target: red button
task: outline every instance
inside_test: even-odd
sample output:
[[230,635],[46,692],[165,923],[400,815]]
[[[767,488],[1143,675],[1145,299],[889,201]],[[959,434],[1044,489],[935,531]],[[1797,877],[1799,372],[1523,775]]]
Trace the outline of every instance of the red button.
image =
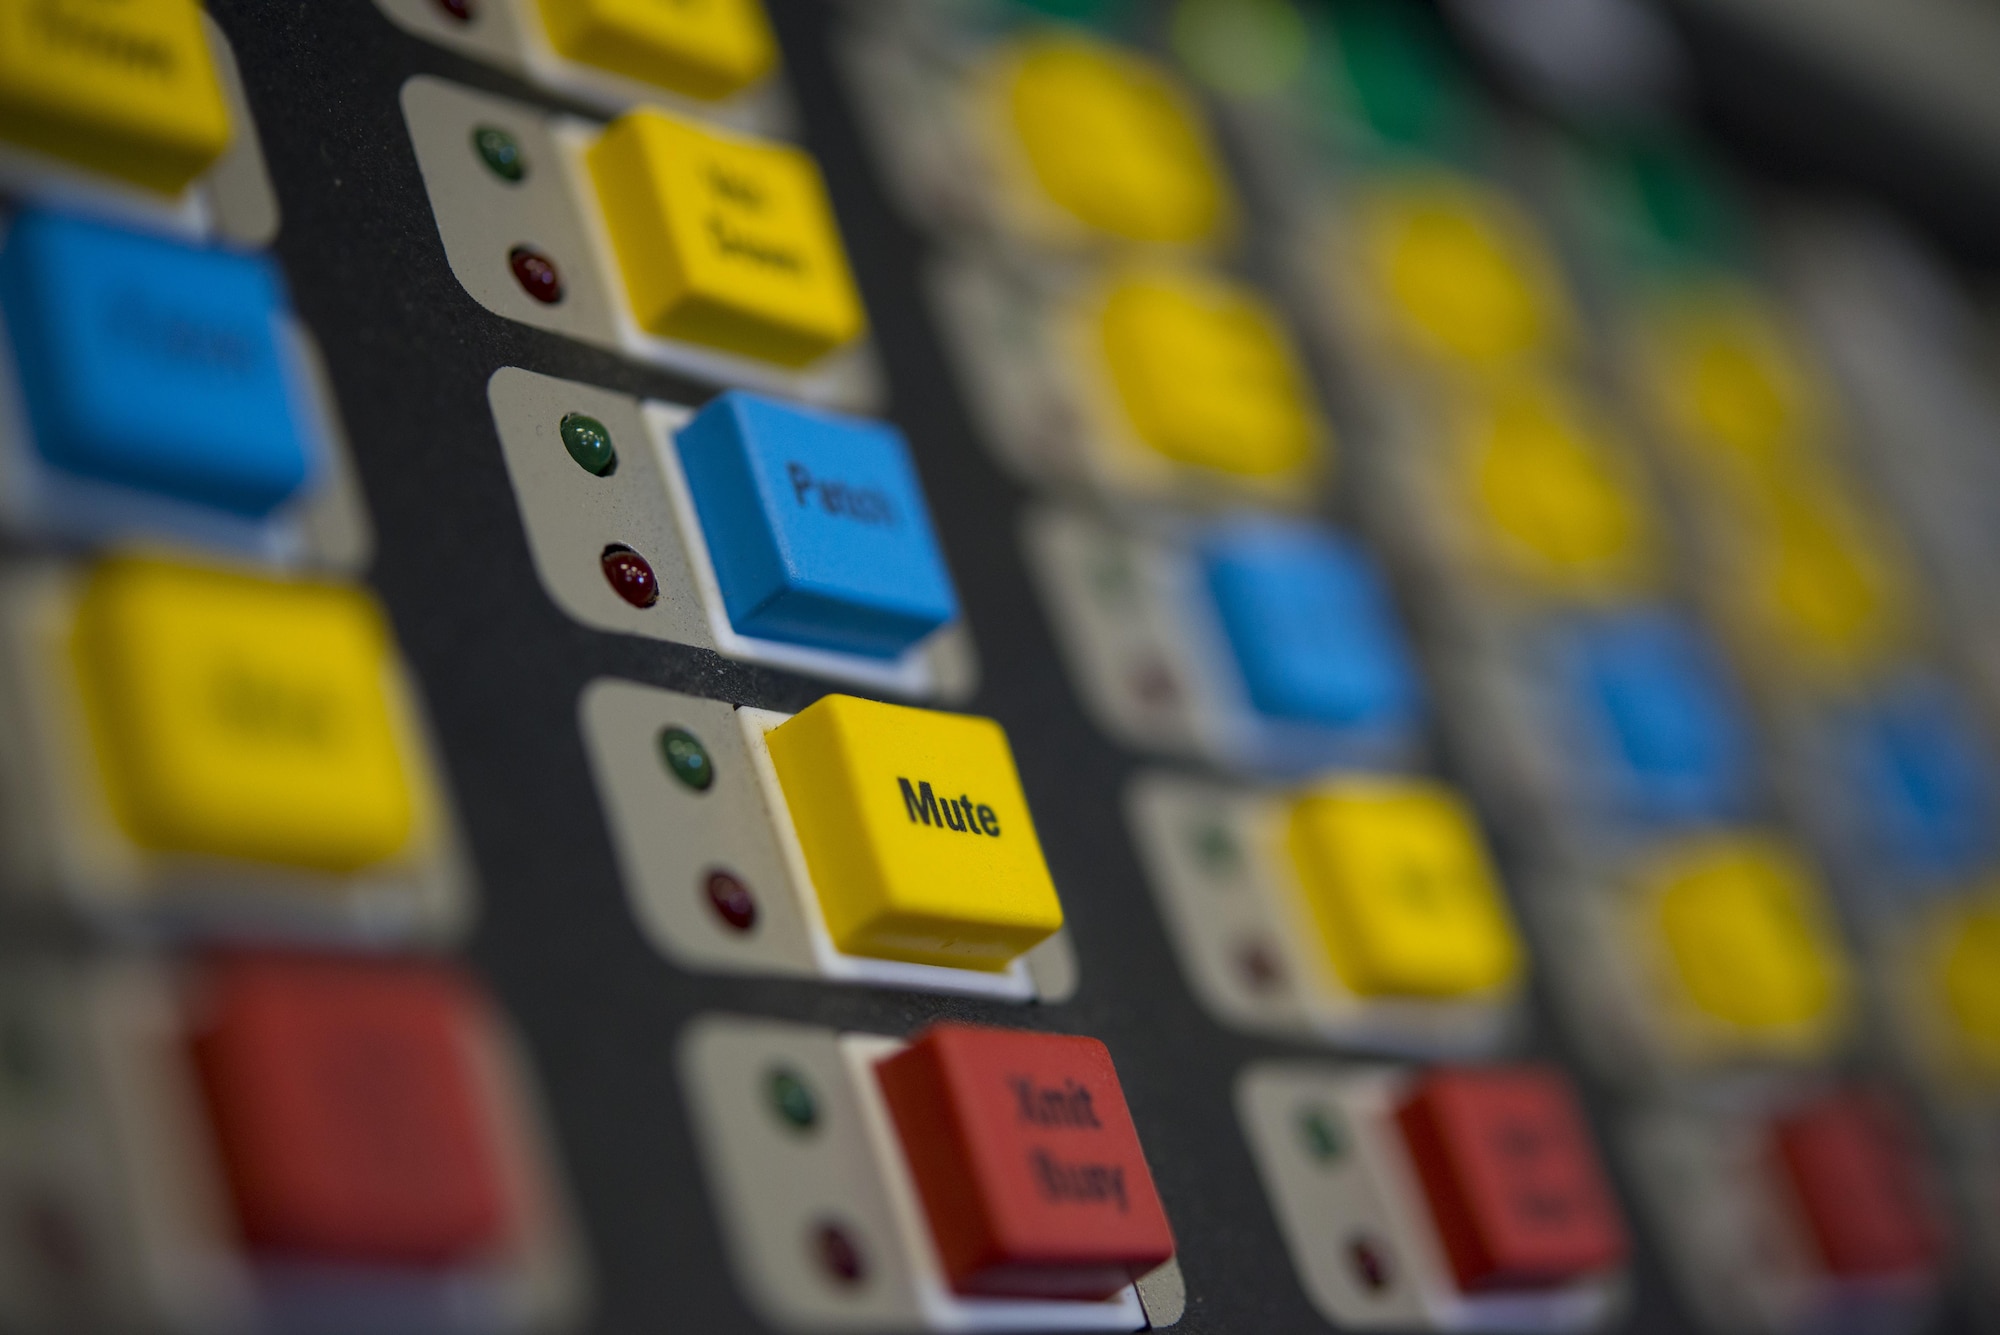
[[1772,1128],[1777,1155],[1828,1271],[1843,1278],[1920,1272],[1935,1265],[1941,1245],[1937,1224],[1922,1195],[1920,1160],[1893,1108],[1864,1092],[1851,1090],[1823,1097],[1778,1119]]
[[506,1239],[509,1223],[497,1146],[469,1049],[484,1003],[460,975],[433,964],[276,953],[223,955],[210,968],[193,1047],[245,1242],[255,1250],[339,1261],[436,1266],[491,1248]]
[[1617,1266],[1627,1254],[1623,1225],[1570,1089],[1558,1073],[1538,1066],[1470,1070],[1437,1070],[1424,1075],[1396,1114],[1460,1288],[1471,1291],[1554,1286]]
[[876,1069],[952,1285],[960,1294],[1095,1299],[1109,1296],[1171,1257],[1175,1246],[1108,1052],[1096,1039],[940,1023]]

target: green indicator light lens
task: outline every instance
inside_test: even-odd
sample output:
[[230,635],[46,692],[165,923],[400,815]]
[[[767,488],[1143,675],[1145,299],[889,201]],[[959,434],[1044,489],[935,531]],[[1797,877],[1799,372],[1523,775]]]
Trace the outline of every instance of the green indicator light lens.
[[1290,0],[1181,0],[1173,15],[1171,31],[1174,50],[1183,63],[1205,83],[1223,94],[1255,97],[1273,95],[1289,87],[1303,71],[1308,56],[1309,34],[1305,18]]
[[1337,1122],[1332,1115],[1320,1108],[1309,1108],[1301,1114],[1298,1125],[1303,1140],[1310,1155],[1319,1162],[1330,1163],[1340,1159],[1345,1151],[1345,1141]]
[[527,170],[525,155],[518,141],[506,131],[494,127],[486,126],[475,129],[472,136],[474,147],[488,168],[496,175],[510,182],[519,182],[525,177]]
[[702,743],[690,732],[676,727],[663,730],[659,738],[660,751],[668,768],[683,785],[697,792],[706,791],[713,783],[714,773],[712,760]]
[[816,1100],[810,1088],[801,1077],[788,1068],[779,1067],[770,1073],[767,1080],[767,1090],[773,1109],[786,1124],[799,1131],[809,1131],[816,1125],[818,1116]]
[[1192,837],[1194,850],[1207,871],[1217,875],[1231,875],[1238,869],[1239,851],[1236,841],[1228,827],[1217,819],[1201,825],[1194,830]]
[[609,476],[616,470],[617,454],[607,428],[596,418],[573,412],[562,419],[559,430],[565,448],[578,465],[596,476]]

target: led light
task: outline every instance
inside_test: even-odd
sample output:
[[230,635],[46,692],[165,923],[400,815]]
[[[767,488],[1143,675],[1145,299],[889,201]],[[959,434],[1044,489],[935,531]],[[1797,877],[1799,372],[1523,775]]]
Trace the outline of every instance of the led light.
[[566,450],[577,464],[597,477],[610,476],[617,467],[617,454],[609,432],[599,420],[584,414],[574,413],[565,416],[560,423],[559,433]]
[[755,926],[758,915],[757,904],[749,888],[736,876],[726,871],[716,870],[709,873],[705,881],[705,891],[711,906],[727,925],[739,932],[746,932]]
[[818,1117],[816,1100],[809,1085],[795,1071],[781,1067],[771,1071],[767,1081],[767,1088],[774,1111],[788,1125],[798,1131],[809,1131],[816,1125]]
[[601,557],[601,566],[614,591],[629,604],[641,608],[652,607],[659,599],[659,588],[657,578],[649,563],[629,547],[615,544],[606,548]]
[[491,126],[482,126],[473,131],[472,140],[475,148],[485,165],[496,175],[510,182],[519,182],[526,176],[527,162],[518,140],[506,131]]
[[714,778],[713,762],[705,747],[693,734],[683,729],[671,727],[660,732],[658,743],[663,759],[675,778],[689,789],[699,792],[709,790]]
[[552,260],[536,249],[526,246],[516,246],[509,254],[510,267],[517,281],[529,296],[541,303],[552,305],[562,301],[564,290],[558,269]]

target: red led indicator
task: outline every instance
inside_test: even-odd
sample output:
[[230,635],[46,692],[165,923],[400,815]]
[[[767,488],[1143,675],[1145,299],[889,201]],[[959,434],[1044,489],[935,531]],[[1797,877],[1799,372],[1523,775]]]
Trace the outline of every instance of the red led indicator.
[[601,566],[610,585],[621,598],[635,607],[644,608],[653,606],[659,599],[659,587],[654,571],[644,558],[628,547],[614,545],[605,549],[601,557]]
[[705,884],[706,895],[711,906],[727,925],[738,932],[747,932],[755,925],[758,915],[757,904],[748,887],[738,878],[727,871],[715,870],[707,876]]
[[510,267],[518,283],[530,297],[541,303],[552,305],[560,302],[565,292],[558,269],[552,260],[540,251],[527,246],[517,246],[509,254]]

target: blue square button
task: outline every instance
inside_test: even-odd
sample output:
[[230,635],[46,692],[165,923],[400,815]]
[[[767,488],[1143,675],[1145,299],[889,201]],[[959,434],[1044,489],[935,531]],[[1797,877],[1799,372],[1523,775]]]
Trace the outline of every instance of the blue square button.
[[708,403],[677,436],[676,442],[732,626],[742,634],[879,658],[893,658],[959,615],[956,596],[932,527],[922,488],[901,433],[887,425],[792,406],[733,390]]
[[1213,528],[1201,544],[1201,563],[1225,636],[1255,710],[1272,718],[1327,727],[1385,729],[1415,727],[1421,714],[1420,688],[1386,585],[1375,564],[1358,546],[1319,527],[1275,521],[1243,520]]
[[1578,711],[1591,781],[1628,817],[1653,825],[1724,819],[1742,814],[1750,801],[1753,781],[1753,744],[1745,714],[1720,655],[1699,629],[1681,615],[1657,608],[1610,615],[1572,628],[1558,648],[1558,674]]
[[278,328],[286,297],[275,269],[261,258],[202,248],[55,214],[30,212],[14,220],[0,254],[0,311],[4,311],[37,452],[52,469],[252,517],[263,517],[307,485],[314,465]]
[[1868,703],[1845,713],[1834,725],[1842,779],[1851,789],[1842,809],[1856,813],[1876,864],[1901,879],[1960,880],[1984,870],[2000,850],[2000,773],[1986,730],[1968,702],[1944,680],[1915,674],[1893,682]]

